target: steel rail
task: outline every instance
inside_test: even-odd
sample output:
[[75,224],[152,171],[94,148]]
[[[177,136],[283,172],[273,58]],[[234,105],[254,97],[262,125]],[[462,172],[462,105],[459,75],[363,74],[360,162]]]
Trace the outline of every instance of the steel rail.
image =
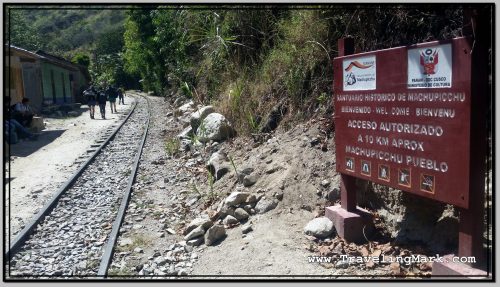
[[88,166],[93,162],[95,158],[108,143],[114,138],[116,134],[127,121],[135,110],[137,106],[137,101],[135,101],[134,105],[126,117],[122,122],[112,133],[92,154],[76,172],[63,184],[49,201],[45,205],[40,212],[31,219],[29,224],[26,225],[11,243],[8,251],[6,252],[5,257],[10,262],[15,254],[27,239],[34,231],[39,223],[51,212],[58,202],[62,195],[64,195],[71,185],[75,183]]
[[128,184],[123,197],[114,223],[110,234],[102,257],[97,275],[99,277],[107,277],[108,268],[111,262],[114,251],[114,247],[118,238],[119,231],[122,223],[124,219],[127,207],[130,199],[132,188],[133,183],[134,183],[143,149],[148,134],[151,114],[150,109],[150,103],[148,97],[143,97],[146,99],[148,106],[148,116],[145,129],[140,146],[136,155],[134,163],[134,167],[129,177]]

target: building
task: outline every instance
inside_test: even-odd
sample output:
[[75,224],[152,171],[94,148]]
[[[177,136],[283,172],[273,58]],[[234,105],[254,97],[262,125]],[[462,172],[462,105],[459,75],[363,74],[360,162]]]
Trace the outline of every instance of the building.
[[60,57],[54,56],[39,50],[35,53],[12,45],[5,48],[7,57],[5,64],[9,72],[6,76],[7,84],[5,97],[10,97],[10,106],[20,101],[24,98],[29,98],[31,104],[36,110],[41,112],[43,106],[67,104],[71,104],[77,102],[82,102],[81,94],[88,85],[90,81],[90,77],[86,67],[74,64]]

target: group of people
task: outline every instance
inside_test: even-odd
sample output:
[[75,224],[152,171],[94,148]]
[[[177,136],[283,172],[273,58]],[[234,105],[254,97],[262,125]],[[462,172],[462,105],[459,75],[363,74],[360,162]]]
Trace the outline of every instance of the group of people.
[[116,101],[118,98],[118,103],[124,104],[124,98],[125,94],[122,88],[118,88],[113,85],[108,85],[105,83],[100,87],[93,85],[86,89],[83,93],[89,107],[90,113],[90,118],[93,119],[95,118],[95,106],[99,105],[100,112],[102,119],[106,119],[105,114],[105,110],[106,102],[109,101],[110,105],[111,113],[117,113],[116,106]]
[[33,119],[35,112],[29,104],[29,98],[23,98],[21,102],[17,103],[10,108],[10,119],[7,119],[4,123],[4,130],[5,136],[9,143],[13,144],[17,143],[20,139],[26,138],[30,140],[36,140],[38,136],[30,131],[29,128]]

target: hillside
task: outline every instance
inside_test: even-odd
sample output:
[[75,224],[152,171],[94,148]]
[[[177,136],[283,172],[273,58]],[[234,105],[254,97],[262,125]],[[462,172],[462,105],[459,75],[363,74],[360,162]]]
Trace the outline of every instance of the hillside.
[[22,23],[29,23],[32,32],[37,34],[39,43],[38,48],[47,52],[71,58],[78,52],[83,52],[88,54],[95,46],[95,42],[101,34],[114,30],[122,28],[125,17],[124,10],[71,8],[65,9],[23,9],[15,9],[14,12],[19,14],[19,18],[14,18],[11,22],[13,28]]

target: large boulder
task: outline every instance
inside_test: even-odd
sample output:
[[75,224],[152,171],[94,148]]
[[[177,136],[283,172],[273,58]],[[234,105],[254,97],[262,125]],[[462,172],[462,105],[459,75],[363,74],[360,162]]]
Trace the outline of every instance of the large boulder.
[[190,124],[193,130],[196,130],[199,126],[200,125],[202,120],[206,118],[207,116],[215,111],[213,107],[214,106],[205,106],[195,111],[197,112],[192,113],[190,119]]
[[226,139],[234,135],[234,130],[231,126],[228,120],[222,115],[218,113],[211,113],[204,119],[202,121],[196,132],[198,137],[198,140],[203,143],[209,142],[210,140],[217,141],[221,141]]
[[226,232],[224,226],[220,225],[215,225],[210,228],[210,230],[209,228],[205,234],[205,244],[208,246],[212,245],[226,236]]
[[314,236],[315,237],[319,238],[323,238],[327,237],[333,233],[335,231],[334,226],[332,221],[325,217],[319,217],[321,218],[316,218],[312,220],[305,226],[304,230],[305,234]]

